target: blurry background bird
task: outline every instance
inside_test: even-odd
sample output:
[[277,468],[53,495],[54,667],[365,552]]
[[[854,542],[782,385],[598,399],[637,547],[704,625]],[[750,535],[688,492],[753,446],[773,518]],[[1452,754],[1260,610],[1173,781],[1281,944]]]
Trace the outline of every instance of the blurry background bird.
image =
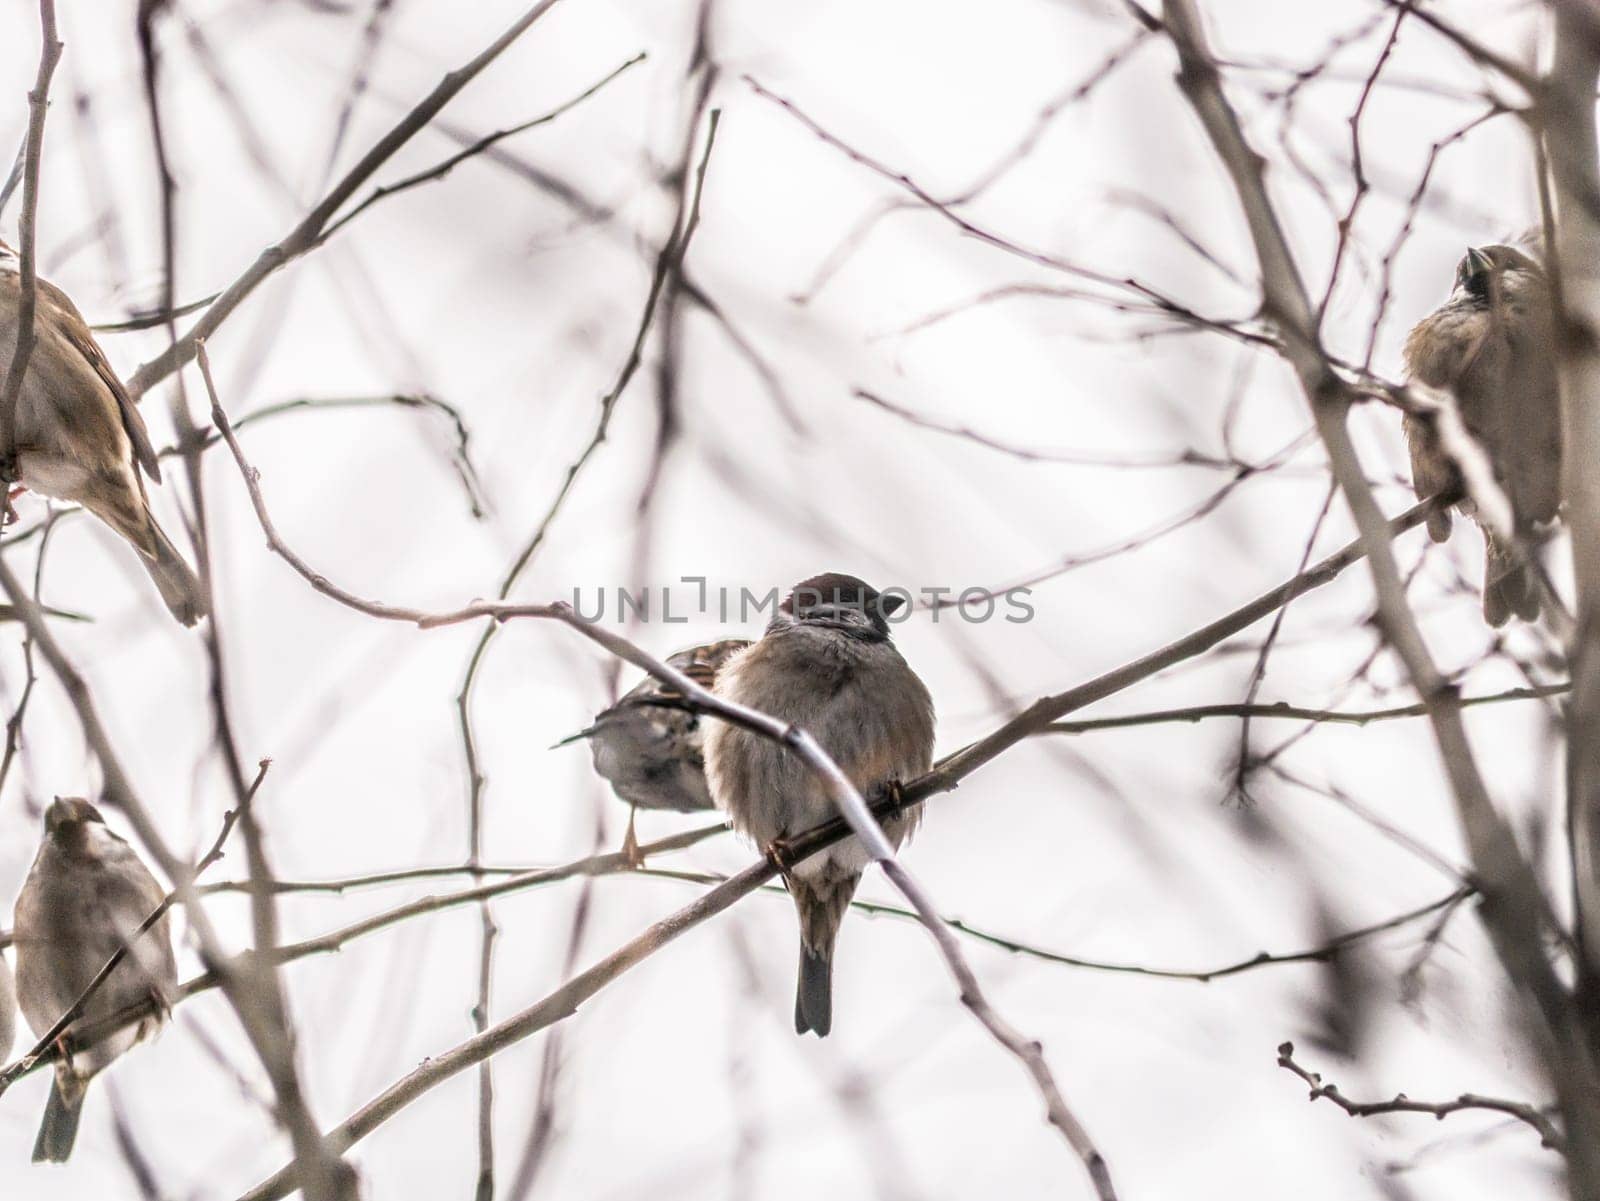
[[[36,1036],[42,1038],[83,993],[98,972],[163,902],[164,890],[125,841],[110,831],[93,805],[80,798],[57,798],[45,812],[45,836],[17,901],[15,913],[16,984],[19,1007]],[[168,915],[164,914],[132,946],[128,955],[102,984],[67,1031],[68,1053],[59,1061],[33,1154],[34,1162],[66,1162],[74,1146],[84,1095],[90,1080],[130,1047],[159,1031],[178,981]],[[87,1047],[72,1046],[73,1033],[86,1024],[153,997],[157,1012]]]
[[[714,808],[706,778],[703,752],[704,722],[674,689],[648,676],[609,708],[599,713],[590,727],[562,741],[558,746],[588,738],[596,771],[611,784],[615,794],[634,808],[688,812]],[[729,639],[682,650],[669,657],[667,663],[705,688],[713,688],[719,672],[731,659],[750,645],[749,640]],[[623,850],[632,857],[638,857],[633,814],[631,810]]]
[[[1517,537],[1526,539],[1536,525],[1556,519],[1560,503],[1562,446],[1550,293],[1541,264],[1525,250],[1508,244],[1469,249],[1457,268],[1455,287],[1446,303],[1418,323],[1407,338],[1404,355],[1410,376],[1423,383],[1454,394],[1465,426],[1483,446],[1512,507]],[[1519,566],[1513,549],[1485,528],[1486,558],[1483,608],[1486,621],[1498,627],[1513,613],[1526,620],[1536,619],[1540,610],[1539,580],[1531,563]],[[1459,473],[1441,448],[1431,420],[1408,413],[1404,422],[1416,494],[1420,500],[1460,486]],[[1449,509],[1430,514],[1427,527],[1434,541],[1445,541],[1452,525]],[[1472,516],[1470,499],[1456,506]]]
[[[807,729],[868,800],[929,770],[934,742],[934,704],[925,686],[892,645],[887,620],[905,601],[897,596],[882,596],[856,577],[831,572],[800,583],[780,607],[762,638],[723,669],[715,689],[720,696]],[[706,740],[706,761],[712,796],[740,831],[764,849],[835,817],[838,811],[825,786],[799,758],[780,744],[724,722],[712,721]],[[832,957],[842,919],[870,857],[853,836],[787,868],[785,879],[799,916],[801,943],[795,1017],[796,1033],[829,1034],[832,1015]],[[897,848],[921,818],[919,806],[883,823],[888,840]]]
[[[18,483],[48,497],[79,503],[134,547],[175,619],[190,627],[208,611],[200,582],[152,516],[140,469],[159,482],[160,468],[141,416],[72,301],[53,284],[37,279],[34,343],[16,402],[14,447],[0,447],[0,455],[11,458]],[[0,241],[0,347],[14,348],[18,337],[22,287],[19,261],[14,250]],[[4,379],[13,355],[5,349],[0,379]]]

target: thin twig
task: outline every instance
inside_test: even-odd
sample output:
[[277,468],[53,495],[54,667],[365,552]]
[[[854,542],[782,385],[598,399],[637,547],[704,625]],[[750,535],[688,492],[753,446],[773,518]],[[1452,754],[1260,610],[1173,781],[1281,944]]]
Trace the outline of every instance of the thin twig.
[[515,42],[530,26],[552,8],[558,0],[537,0],[485,49],[461,67],[446,74],[432,91],[390,129],[282,240],[262,252],[249,268],[220,294],[197,323],[158,356],[141,366],[127,381],[127,391],[136,398],[194,357],[197,343],[210,337],[257,287],[280,268],[314,248],[327,224],[350,198],[397,150],[426,125],[469,83]]
[[1284,1042],[1277,1048],[1277,1063],[1303,1081],[1310,1089],[1309,1100],[1328,1099],[1354,1118],[1393,1113],[1428,1113],[1440,1121],[1451,1114],[1467,1110],[1483,1110],[1509,1115],[1533,1128],[1539,1135],[1543,1146],[1562,1153],[1566,1148],[1566,1140],[1549,1117],[1538,1108],[1528,1103],[1467,1093],[1448,1101],[1426,1102],[1413,1100],[1402,1093],[1387,1101],[1358,1102],[1347,1099],[1333,1082],[1324,1083],[1320,1074],[1307,1070],[1293,1059],[1294,1049],[1292,1042]]
[[[1130,714],[1113,717],[1051,723],[1039,733],[1079,734],[1100,730],[1174,723],[1192,723],[1211,718],[1279,718],[1323,723],[1362,726],[1378,721],[1429,716],[1429,705],[1423,701],[1403,706],[1359,711],[1342,711],[1301,707],[1284,702],[1203,705]],[[1462,708],[1563,695],[1571,690],[1570,682],[1512,689],[1497,693],[1463,698],[1459,702]]]
[[405,177],[393,183],[375,187],[360,203],[331,223],[316,240],[316,245],[321,245],[372,206],[385,199],[425,183],[445,178],[458,164],[482,153],[501,140],[550,122],[584,102],[631,68],[647,58],[646,52],[640,51],[579,94],[546,113],[514,126],[487,134],[433,166]]
[[23,198],[19,229],[20,294],[17,313],[16,337],[0,397],[0,486],[17,479],[15,440],[16,412],[22,384],[35,342],[35,317],[37,302],[36,249],[40,166],[50,83],[63,47],[58,38],[54,0],[40,0],[41,53],[34,87],[28,94],[30,114],[23,161]]
[[1600,1198],[1600,1104],[1595,1097],[1596,1066],[1591,1042],[1545,950],[1546,932],[1561,929],[1551,918],[1549,902],[1505,817],[1495,807],[1462,721],[1458,691],[1439,671],[1408,603],[1378,506],[1347,427],[1351,392],[1331,366],[1318,341],[1308,294],[1283,226],[1267,190],[1263,160],[1249,142],[1223,88],[1194,0],[1165,0],[1162,16],[1179,57],[1178,87],[1195,112],[1232,183],[1256,253],[1262,281],[1262,310],[1283,338],[1282,356],[1294,370],[1324,443],[1333,472],[1368,550],[1381,631],[1398,655],[1429,716],[1477,882],[1486,899],[1481,911],[1501,965],[1529,1002],[1546,1037],[1540,1040],[1572,1140],[1575,1195],[1590,1201]]

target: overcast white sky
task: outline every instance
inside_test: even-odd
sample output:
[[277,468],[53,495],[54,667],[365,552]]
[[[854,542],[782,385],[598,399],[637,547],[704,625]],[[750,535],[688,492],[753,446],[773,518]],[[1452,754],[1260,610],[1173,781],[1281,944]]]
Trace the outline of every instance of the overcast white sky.
[[[1037,293],[964,307],[995,288],[1076,282],[975,241],[924,208],[892,211],[836,262],[857,223],[903,193],[828,146],[741,80],[750,74],[858,149],[943,197],[976,183],[1134,31],[1116,3],[720,0],[711,17],[722,124],[687,269],[781,379],[784,409],[719,327],[691,311],[681,349],[681,428],[642,536],[636,510],[657,437],[654,349],[517,596],[540,600],[693,576],[762,591],[828,569],[904,586],[1001,586],[1121,544],[1198,505],[1227,478],[1216,471],[1030,463],[908,424],[851,396],[863,387],[929,417],[1039,450],[1222,454],[1225,416],[1240,457],[1265,459],[1309,425],[1291,376],[1269,359],[1216,336],[1149,337],[1151,318]],[[259,291],[210,343],[230,413],[285,399],[428,391],[461,408],[491,512],[477,521],[450,466],[448,426],[410,409],[298,413],[243,435],[281,532],[310,562],[358,594],[432,609],[491,593],[583,446],[633,335],[674,196],[654,182],[683,146],[694,5],[564,0],[445,111],[451,126],[482,134],[545,112],[642,50],[649,58],[569,114],[503,145],[613,214],[595,222],[486,158],[381,206]],[[853,916],[839,948],[835,1034],[823,1043],[791,1034],[795,928],[787,899],[757,895],[621,979],[566,1024],[554,1151],[536,1192],[580,1198],[1090,1196],[1078,1164],[1046,1124],[1028,1080],[966,1014],[926,935],[907,923]],[[1529,1132],[1477,1117],[1351,1121],[1273,1064],[1285,1038],[1353,1095],[1545,1094],[1505,1022],[1477,919],[1459,914],[1430,962],[1421,999],[1402,1005],[1399,978],[1425,926],[1376,939],[1342,974],[1311,963],[1201,984],[1069,969],[964,944],[998,1008],[1043,1047],[1128,1198],[1553,1196],[1554,1159]],[[1194,969],[1309,945],[1448,893],[1450,876],[1332,799],[1265,776],[1254,809],[1229,802],[1236,721],[1106,732],[1021,746],[932,803],[907,859],[945,910],[989,931],[1068,955]],[[466,786],[454,700],[477,629],[418,631],[361,617],[316,594],[266,550],[233,464],[214,453],[206,473],[234,711],[245,756],[275,760],[259,806],[283,878],[335,877],[465,857]],[[1245,481],[1204,521],[1039,584],[1026,625],[915,616],[895,636],[938,702],[940,752],[957,749],[1027,703],[1157,647],[1293,574],[1326,492],[1313,445],[1286,470]],[[369,5],[184,1],[162,40],[180,216],[178,296],[197,299],[229,283],[320,195]],[[1175,86],[1171,49],[1155,38],[1047,124],[1028,154],[961,213],[1022,245],[1154,285],[1213,316],[1250,317],[1255,275],[1229,189]],[[66,6],[42,187],[40,261],[93,321],[118,321],[159,295],[157,201],[128,3]],[[170,842],[197,852],[213,838],[229,794],[211,758],[202,643],[169,621],[131,558],[101,527],[74,517],[52,543],[44,598],[97,620],[59,628]],[[1378,4],[1207,0],[1230,89],[1264,151],[1310,285],[1320,295],[1349,188],[1347,117],[1389,29]],[[314,1112],[328,1126],[471,1032],[479,918],[462,907],[285,969]],[[527,623],[498,636],[475,693],[493,862],[556,864],[617,843],[627,812],[595,781],[582,748],[546,750],[606,702],[615,679],[596,649],[557,627]],[[281,1166],[288,1150],[255,1100],[265,1087],[225,1002],[209,993],[109,1074],[167,1197],[231,1198]],[[1364,356],[1389,251],[1431,146],[1481,110],[1481,73],[1425,27],[1404,28],[1362,126],[1370,194],[1325,331],[1336,354]],[[1533,223],[1530,159],[1515,119],[1497,119],[1445,152],[1394,275],[1372,362],[1393,377],[1405,329],[1444,297],[1462,251]],[[1280,761],[1296,778],[1345,793],[1453,863],[1463,858],[1431,741],[1419,722],[1318,730]],[[1373,647],[1368,578],[1359,569],[1291,607],[1261,698],[1354,708],[1409,700],[1386,659],[1352,685]],[[397,2],[334,164],[343,171],[413,102],[511,22],[519,4]],[[466,1196],[474,1179],[475,1082],[467,1073],[386,1124],[353,1153],[374,1198]],[[24,762],[0,797],[0,905],[8,906],[34,852],[40,801],[98,785],[69,706],[47,678],[27,714]],[[70,1168],[26,1167],[47,1083],[37,1075],[0,1098],[0,1180],[28,1201],[134,1195],[99,1085]],[[568,882],[497,902],[496,1019],[557,985],[582,883]],[[1452,574],[1478,572],[1476,537],[1464,529],[1415,584],[1437,654],[1478,693],[1518,684]],[[1517,811],[1552,813],[1541,710],[1497,705],[1470,716],[1496,795]],[[615,875],[593,882],[583,965],[695,896],[696,885]],[[1095,715],[1242,699],[1253,654],[1217,654],[1107,702]],[[0,148],[18,144],[38,47],[31,5],[0,15]],[[503,1179],[527,1140],[543,1036],[495,1059]],[[283,900],[284,938],[305,938],[446,885]],[[1535,22],[1497,3],[1434,6],[1510,55],[1532,54]],[[759,630],[708,616],[631,631],[652,652]],[[1404,472],[1397,417],[1357,417],[1372,474]],[[1371,24],[1288,109],[1271,95],[1339,35]],[[732,871],[753,856],[727,836],[657,865]],[[438,160],[455,144],[428,130],[378,175],[388,181]],[[125,374],[160,348],[146,332],[102,339]],[[0,677],[9,710],[23,681],[16,635],[0,631]],[[1167,208],[1237,279],[1190,251],[1138,196]],[[169,439],[168,385],[143,402],[159,444]],[[216,91],[182,22],[198,28],[230,93]],[[1350,535],[1337,504],[1316,544],[1326,554]],[[244,945],[243,904],[222,898],[217,920]],[[704,819],[644,817],[647,838]],[[155,502],[169,529],[180,525],[171,481]],[[1257,750],[1300,729],[1259,722]],[[874,1118],[840,1104],[854,1081]]]

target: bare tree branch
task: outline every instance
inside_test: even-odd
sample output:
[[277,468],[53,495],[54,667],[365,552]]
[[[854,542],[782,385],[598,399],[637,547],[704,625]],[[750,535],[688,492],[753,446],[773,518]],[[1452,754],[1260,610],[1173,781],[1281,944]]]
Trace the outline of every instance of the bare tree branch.
[[1394,1113],[1414,1113],[1429,1114],[1440,1120],[1454,1113],[1469,1110],[1483,1110],[1509,1115],[1533,1128],[1540,1136],[1542,1146],[1563,1152],[1567,1142],[1548,1117],[1536,1107],[1527,1103],[1467,1093],[1449,1101],[1427,1102],[1413,1100],[1402,1093],[1387,1101],[1358,1102],[1347,1099],[1333,1082],[1324,1083],[1320,1074],[1309,1071],[1295,1061],[1293,1043],[1285,1042],[1278,1047],[1278,1064],[1298,1077],[1310,1088],[1309,1100],[1328,1099],[1355,1118]]
[[197,344],[207,339],[262,282],[280,268],[316,247],[329,221],[360,187],[402,146],[558,1],[537,0],[509,28],[469,62],[444,76],[434,90],[393,126],[284,238],[261,253],[254,263],[209,306],[204,314],[175,344],[141,367],[127,380],[127,390],[136,398],[194,357]]
[[1348,391],[1322,354],[1306,289],[1267,190],[1261,157],[1249,144],[1224,93],[1193,0],[1166,0],[1162,13],[1181,62],[1178,81],[1235,186],[1261,268],[1264,312],[1283,337],[1283,354],[1296,373],[1325,444],[1334,473],[1367,545],[1383,633],[1398,653],[1429,714],[1484,901],[1482,912],[1504,969],[1534,1004],[1547,1036],[1545,1061],[1556,1081],[1572,1139],[1575,1196],[1591,1201],[1600,1196],[1600,1106],[1596,1105],[1594,1058],[1565,990],[1543,950],[1548,904],[1507,823],[1493,805],[1462,723],[1458,691],[1440,675],[1408,605],[1385,533],[1383,518],[1365,478],[1347,427]]
[[13,482],[18,476],[15,439],[16,413],[23,381],[35,342],[35,318],[37,295],[36,255],[39,177],[49,86],[63,47],[57,36],[54,0],[40,0],[41,53],[34,87],[29,93],[29,121],[24,145],[22,183],[23,191],[22,212],[19,224],[19,254],[20,288],[16,336],[0,399],[0,487]]
[[548,112],[524,122],[486,135],[431,167],[407,176],[393,183],[375,187],[360,203],[331,223],[316,240],[316,246],[325,243],[341,229],[372,206],[387,198],[423,184],[444,178],[459,164],[482,153],[501,140],[548,123],[581,104],[631,68],[646,59],[646,53],[641,50],[587,89]]
[[[1319,723],[1364,726],[1373,722],[1430,715],[1426,701],[1409,705],[1359,711],[1344,711],[1309,708],[1283,702],[1203,705],[1094,719],[1053,722],[1039,733],[1081,734],[1099,730],[1140,727],[1156,724],[1193,723],[1212,718],[1279,718]],[[1462,708],[1563,695],[1571,689],[1570,682],[1533,687],[1517,688],[1493,694],[1460,698]]]

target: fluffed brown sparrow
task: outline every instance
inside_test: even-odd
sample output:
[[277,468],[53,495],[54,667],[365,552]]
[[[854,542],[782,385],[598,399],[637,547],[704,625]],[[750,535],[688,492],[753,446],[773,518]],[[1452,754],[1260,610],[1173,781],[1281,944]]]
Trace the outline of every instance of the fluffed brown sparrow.
[[[161,478],[159,463],[140,414],[72,301],[57,287],[40,278],[36,281],[35,340],[17,399],[14,448],[0,447],[0,455],[10,459],[17,482],[45,496],[80,504],[133,546],[175,619],[190,627],[208,611],[201,583],[151,514],[140,468],[158,483]],[[16,252],[0,241],[0,347],[16,346],[23,284]],[[12,353],[1,349],[0,381],[9,369]]]
[[[1558,516],[1561,496],[1562,442],[1550,291],[1541,264],[1523,248],[1505,244],[1469,249],[1459,265],[1450,299],[1413,328],[1403,350],[1410,377],[1455,395],[1463,423],[1484,449],[1513,509],[1515,533],[1523,537]],[[1500,627],[1512,613],[1532,621],[1540,612],[1539,580],[1531,565],[1519,566],[1512,548],[1485,529],[1486,559],[1483,610],[1489,624]],[[1457,470],[1440,448],[1431,421],[1408,413],[1404,422],[1416,495],[1422,500],[1459,485]],[[1430,515],[1427,528],[1434,541],[1443,542],[1452,528],[1450,511],[1441,508]],[[1474,513],[1470,500],[1456,506],[1470,516]]]
[[[108,829],[96,807],[81,798],[57,798],[45,812],[45,834],[15,908],[16,985],[20,1009],[37,1036],[42,1038],[83,993],[100,970],[161,904],[165,893],[131,847]],[[72,1152],[87,1084],[126,1050],[159,1031],[176,989],[176,968],[168,915],[163,913],[92,996],[80,1017],[66,1029],[67,1051],[59,1061],[33,1155],[34,1162],[65,1162]],[[75,1030],[154,996],[156,1013],[87,1047],[70,1046]]]
[[[881,595],[856,577],[831,572],[804,581],[783,601],[760,640],[726,666],[716,681],[716,694],[806,729],[868,799],[929,770],[934,742],[934,711],[929,691],[891,643],[887,620],[904,602],[903,597]],[[712,721],[705,738],[705,753],[711,795],[740,831],[764,850],[836,816],[836,807],[824,786],[799,758],[782,745],[725,722]],[[832,1022],[832,958],[840,926],[870,856],[853,836],[788,867],[784,877],[798,912],[801,941],[795,1017],[796,1032],[827,1036]],[[884,833],[897,848],[920,821],[920,806],[883,822]]]

